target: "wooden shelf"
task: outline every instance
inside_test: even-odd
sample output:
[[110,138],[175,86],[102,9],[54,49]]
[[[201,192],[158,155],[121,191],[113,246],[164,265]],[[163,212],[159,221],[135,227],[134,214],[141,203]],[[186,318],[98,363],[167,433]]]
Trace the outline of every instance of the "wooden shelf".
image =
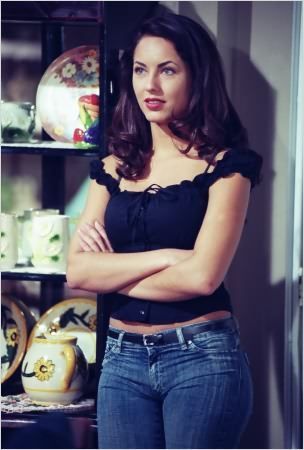
[[5,143],[1,144],[1,150],[3,154],[27,154],[32,155],[55,156],[53,157],[62,156],[62,157],[69,156],[92,157],[97,157],[101,156],[100,151],[99,153],[98,148],[94,149],[81,149],[75,148],[73,144],[66,144],[61,142],[53,141],[33,141],[28,143]]
[[6,271],[2,271],[1,275],[1,279],[6,280],[13,280],[34,281],[47,281],[66,282],[66,273],[44,273],[39,272],[39,270],[32,267],[24,267],[18,268],[12,270]]

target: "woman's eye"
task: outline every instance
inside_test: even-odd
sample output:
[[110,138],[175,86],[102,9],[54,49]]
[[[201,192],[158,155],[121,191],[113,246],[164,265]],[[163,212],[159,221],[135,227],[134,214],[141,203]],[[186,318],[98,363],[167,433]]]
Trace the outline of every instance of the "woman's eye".
[[134,69],[134,73],[138,74],[142,74],[144,70],[143,68],[139,67],[135,67]]
[[176,73],[174,69],[172,68],[166,67],[168,68],[164,68],[163,71],[164,72],[168,75],[172,75]]

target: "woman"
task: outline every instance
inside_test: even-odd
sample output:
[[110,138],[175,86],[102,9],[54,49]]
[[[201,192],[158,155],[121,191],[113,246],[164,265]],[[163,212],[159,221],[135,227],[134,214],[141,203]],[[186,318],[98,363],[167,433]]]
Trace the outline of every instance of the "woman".
[[71,244],[67,276],[69,286],[103,293],[112,307],[106,349],[98,393],[99,448],[232,448],[237,446],[252,410],[252,385],[246,353],[240,348],[238,326],[231,307],[230,298],[223,281],[236,251],[245,221],[251,189],[259,182],[262,159],[256,152],[248,148],[247,135],[228,97],[219,55],[210,37],[199,25],[187,17],[167,13],[164,17],[152,18],[142,25],[131,46],[121,59],[121,93],[113,118],[109,149],[111,154],[103,159],[92,163],[89,195],[77,232]]

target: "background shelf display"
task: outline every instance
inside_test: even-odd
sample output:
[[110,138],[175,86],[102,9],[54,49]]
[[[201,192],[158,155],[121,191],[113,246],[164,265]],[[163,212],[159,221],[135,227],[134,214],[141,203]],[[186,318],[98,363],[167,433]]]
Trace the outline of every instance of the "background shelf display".
[[[99,46],[101,58],[100,65],[104,74],[99,83],[104,105],[106,97],[106,66],[104,46],[103,2],[6,2],[2,9],[2,22],[5,26],[6,43],[11,45],[15,38],[13,29],[17,37],[19,28],[26,34],[27,30],[39,37],[35,48],[41,48],[39,55],[38,72],[35,79],[35,84],[52,62],[67,49],[84,44]],[[98,146],[86,149],[75,147],[73,143],[65,143],[51,140],[44,132],[27,143],[1,142],[1,150],[4,160],[3,169],[6,162],[12,169],[6,173],[7,181],[18,171],[32,177],[41,171],[41,178],[38,184],[42,209],[56,208],[64,215],[69,196],[67,196],[66,173],[71,172],[70,167],[76,168],[65,158],[79,158],[83,160],[83,168],[88,166],[86,159],[105,156],[104,145],[105,107],[100,112],[100,132],[101,138]],[[25,285],[30,287],[37,294],[36,288],[31,282],[38,282],[38,303],[32,302],[41,317],[44,313],[66,297],[66,273],[41,269],[31,266],[23,266],[19,264],[13,270],[6,270],[1,273],[4,292],[32,304],[27,292],[22,298],[10,291],[15,284],[22,293]],[[9,438],[9,430],[36,423],[40,416],[47,415],[48,411],[23,412],[21,421],[20,414],[15,414],[13,409],[2,414],[2,444]],[[95,399],[90,405],[90,411],[73,414],[83,421],[87,419],[86,439],[79,442],[76,448],[96,448]],[[21,381],[21,364],[14,374],[2,384],[2,395],[23,394],[23,387]],[[84,402],[87,395],[95,397],[96,364],[89,368],[88,392],[84,391]],[[27,166],[21,169],[20,160],[25,161],[27,156],[32,156],[28,160]],[[32,170],[33,156],[40,157]],[[69,411],[63,413],[74,422]],[[19,71],[19,67],[15,65],[13,70]],[[6,100],[20,100],[10,97]],[[30,284],[25,283],[20,285],[19,282],[30,282]],[[21,67],[24,61],[20,60]]]

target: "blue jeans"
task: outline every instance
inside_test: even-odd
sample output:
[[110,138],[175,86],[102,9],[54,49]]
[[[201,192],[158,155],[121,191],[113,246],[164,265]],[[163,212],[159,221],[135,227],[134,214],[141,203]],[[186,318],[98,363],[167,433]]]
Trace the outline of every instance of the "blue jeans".
[[[185,449],[237,448],[242,433],[248,422],[252,408],[252,384],[247,355],[240,347],[238,327],[234,318],[204,322],[204,324],[219,323],[219,329],[202,331],[194,335],[191,340],[184,340],[183,331],[192,325],[161,333],[176,333],[178,341],[174,343],[147,345],[126,341],[123,330],[109,329],[120,332],[118,338],[108,337],[98,390],[97,414],[98,418],[98,436],[99,448],[128,449],[166,448]],[[234,324],[230,329],[221,329],[221,323],[228,320]]]

